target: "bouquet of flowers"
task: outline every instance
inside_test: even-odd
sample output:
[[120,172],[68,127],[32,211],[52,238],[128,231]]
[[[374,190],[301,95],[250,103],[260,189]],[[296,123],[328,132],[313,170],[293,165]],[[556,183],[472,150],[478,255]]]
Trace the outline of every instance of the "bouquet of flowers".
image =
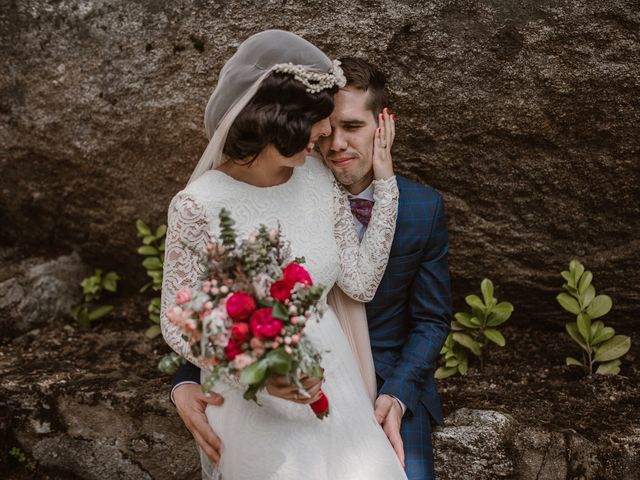
[[[304,258],[290,259],[290,248],[278,229],[268,229],[263,225],[239,242],[233,226],[234,222],[227,210],[220,211],[220,240],[207,244],[204,252],[199,253],[205,269],[205,277],[197,290],[183,289],[176,292],[175,304],[168,311],[168,320],[179,326],[193,353],[209,374],[203,385],[204,392],[209,391],[220,378],[227,378],[247,386],[244,399],[257,401],[256,394],[265,384],[270,375],[287,376],[298,388],[300,395],[309,397],[300,380],[307,376],[323,377],[320,353],[305,335],[304,328],[309,321],[318,320],[322,313],[319,301],[323,292],[323,286],[314,284],[309,274],[302,265]],[[319,419],[329,414],[329,399],[320,391],[320,399],[309,405]]]

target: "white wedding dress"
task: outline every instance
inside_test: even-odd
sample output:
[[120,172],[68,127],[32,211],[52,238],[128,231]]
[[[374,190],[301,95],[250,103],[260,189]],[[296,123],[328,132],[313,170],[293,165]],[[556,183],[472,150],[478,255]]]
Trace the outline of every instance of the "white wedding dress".
[[[174,197],[169,210],[169,216],[162,297],[162,325],[164,338],[174,350],[197,365],[178,329],[168,321],[165,312],[174,299],[177,289],[196,286],[201,270],[197,259],[184,244],[200,249],[209,237],[218,233],[218,212],[224,207],[230,211],[240,235],[245,235],[262,224],[272,228],[280,224],[285,237],[291,244],[293,256],[305,256],[306,265],[315,283],[326,286],[324,301],[329,290],[336,282],[350,297],[366,302],[373,297],[385,269],[395,227],[398,193],[395,178],[375,182],[375,205],[370,223],[362,243],[358,241],[348,201],[328,170],[318,159],[307,157],[305,166],[295,168],[291,177],[285,184],[263,188],[240,182],[215,169],[207,172]],[[405,474],[387,438],[375,419],[371,402],[352,352],[333,310],[329,308],[319,322],[310,322],[304,332],[322,349],[326,380],[322,388],[330,401],[330,415],[322,420],[317,419],[309,407],[274,397],[264,391],[258,394],[259,404],[242,399],[243,388],[220,381],[213,389],[225,397],[223,406],[209,406],[206,411],[209,422],[222,441],[223,451],[219,468],[213,467],[202,453],[204,479],[245,480],[383,480],[406,479]]]

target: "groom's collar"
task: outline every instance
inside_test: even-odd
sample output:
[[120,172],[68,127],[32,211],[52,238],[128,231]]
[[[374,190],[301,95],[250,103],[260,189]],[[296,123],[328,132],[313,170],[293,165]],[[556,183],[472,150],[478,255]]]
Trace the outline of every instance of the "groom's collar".
[[347,192],[348,198],[351,199],[355,199],[355,198],[373,201],[374,199],[373,192],[374,194],[374,186],[372,182],[367,188],[360,193],[356,195],[352,195],[351,193]]

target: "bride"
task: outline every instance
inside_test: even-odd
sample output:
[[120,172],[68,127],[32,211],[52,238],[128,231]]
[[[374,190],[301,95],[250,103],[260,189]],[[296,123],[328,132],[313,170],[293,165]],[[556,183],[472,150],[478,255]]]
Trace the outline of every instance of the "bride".
[[[274,30],[257,33],[244,42],[223,68],[205,112],[205,125],[210,141],[186,188],[177,194],[170,203],[162,296],[162,330],[167,343],[190,362],[200,366],[177,327],[168,321],[166,312],[178,289],[195,286],[202,272],[195,252],[217,233],[218,213],[223,207],[230,211],[242,236],[263,224],[273,228],[279,224],[296,257],[303,257],[314,282],[324,284],[327,293],[335,283],[353,299],[364,302],[372,299],[385,270],[395,228],[398,194],[389,152],[393,128],[387,115],[381,122],[374,144],[374,204],[372,217],[362,244],[358,241],[348,201],[323,163],[309,154],[319,137],[331,134],[328,117],[333,109],[333,96],[345,80],[340,67],[316,47],[292,33]],[[366,480],[406,479],[404,471],[375,416],[370,392],[376,390],[362,374],[334,310],[330,306],[319,322],[310,322],[304,331],[322,352],[325,381],[321,388],[330,400],[330,415],[320,422],[306,404],[315,399],[300,398],[293,387],[274,382],[258,396],[259,404],[242,399],[243,389],[220,380],[213,390],[225,397],[224,405],[207,407],[206,416],[225,446],[217,469],[202,453],[203,478],[231,480],[271,479]],[[320,387],[320,379],[308,379],[305,385],[314,398]]]

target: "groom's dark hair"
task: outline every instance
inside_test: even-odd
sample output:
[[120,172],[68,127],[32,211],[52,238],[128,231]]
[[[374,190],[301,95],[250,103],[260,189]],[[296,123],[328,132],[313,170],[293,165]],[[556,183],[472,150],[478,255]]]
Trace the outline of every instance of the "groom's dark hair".
[[383,72],[375,65],[361,58],[353,57],[343,57],[339,59],[341,63],[341,67],[346,77],[347,85],[365,92],[369,92],[367,103],[367,107],[371,110],[374,116],[378,115],[384,107],[388,106],[388,95],[386,87],[386,78]]

